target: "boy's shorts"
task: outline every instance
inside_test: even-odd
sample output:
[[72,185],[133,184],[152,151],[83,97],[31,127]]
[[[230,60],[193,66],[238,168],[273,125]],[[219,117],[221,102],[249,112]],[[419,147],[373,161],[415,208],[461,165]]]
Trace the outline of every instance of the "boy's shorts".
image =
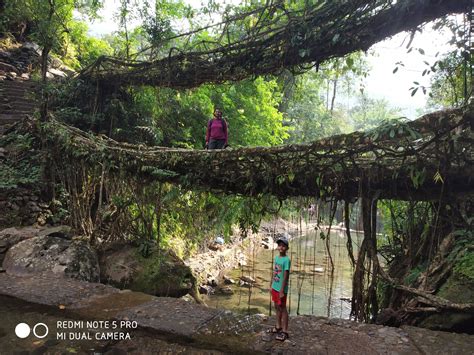
[[282,305],[284,306],[286,305],[287,295],[286,293],[283,298],[280,298],[280,292],[273,289],[272,290],[272,301],[278,305]]

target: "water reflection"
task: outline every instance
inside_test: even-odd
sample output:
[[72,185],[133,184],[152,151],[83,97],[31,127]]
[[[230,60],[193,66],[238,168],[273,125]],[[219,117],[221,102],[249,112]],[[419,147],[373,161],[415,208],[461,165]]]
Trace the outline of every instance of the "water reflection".
[[[353,269],[347,253],[345,233],[337,231],[330,234],[330,250],[334,263],[334,269],[331,274],[329,258],[325,245],[325,241],[320,238],[319,233],[307,233],[303,236],[292,240],[288,254],[292,260],[290,278],[288,308],[291,315],[314,315],[341,318],[349,318],[350,310],[350,300],[352,289],[352,277]],[[264,250],[256,254],[253,247],[250,251],[251,256],[246,266],[228,273],[228,276],[237,281],[242,276],[249,276],[257,281],[253,287],[242,287],[238,285],[231,285],[234,295],[225,295],[217,293],[206,297],[206,303],[212,307],[228,309],[245,313],[261,313],[268,314],[272,312],[269,290],[273,259],[278,251]],[[355,234],[353,238],[354,255],[357,253],[362,236]]]

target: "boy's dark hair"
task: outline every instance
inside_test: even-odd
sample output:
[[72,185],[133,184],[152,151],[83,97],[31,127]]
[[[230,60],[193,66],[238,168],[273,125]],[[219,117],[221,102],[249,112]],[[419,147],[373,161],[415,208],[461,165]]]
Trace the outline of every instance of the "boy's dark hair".
[[277,244],[281,243],[285,245],[288,249],[289,247],[289,242],[287,237],[285,236],[280,236],[277,240],[276,242]]

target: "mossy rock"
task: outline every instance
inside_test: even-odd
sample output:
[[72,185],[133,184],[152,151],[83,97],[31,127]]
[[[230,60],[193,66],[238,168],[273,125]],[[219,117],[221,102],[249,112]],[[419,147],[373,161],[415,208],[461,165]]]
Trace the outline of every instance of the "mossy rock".
[[[434,314],[427,317],[418,324],[420,326],[435,330],[440,330],[462,332],[474,334],[474,314],[450,311],[445,311],[438,314]],[[471,303],[474,299],[474,281],[454,275],[452,275],[436,294],[455,303]]]
[[[456,263],[454,267],[454,275],[463,280],[472,284],[474,284],[474,251],[466,251],[459,259]],[[471,298],[472,301],[474,298]]]
[[128,289],[158,296],[181,297],[191,292],[195,286],[195,279],[189,267],[185,265],[183,261],[170,252],[164,251],[159,252],[155,251],[149,257],[145,258],[138,253],[138,248],[128,245],[116,246],[111,250],[104,252],[101,257],[101,281],[123,289]]

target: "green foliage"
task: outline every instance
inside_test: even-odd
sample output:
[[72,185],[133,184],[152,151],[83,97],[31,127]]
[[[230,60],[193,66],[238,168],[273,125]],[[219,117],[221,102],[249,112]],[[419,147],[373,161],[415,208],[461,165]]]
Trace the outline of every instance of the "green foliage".
[[428,102],[431,107],[443,107],[460,106],[465,103],[464,90],[464,76],[467,75],[467,82],[468,88],[471,88],[471,76],[465,72],[466,68],[466,64],[469,68],[470,63],[465,63],[464,55],[459,51],[454,51],[436,63],[437,69],[431,83],[431,90],[429,102]]
[[463,279],[469,280],[469,281],[473,282],[474,280],[474,252],[472,251],[468,251],[458,260],[454,266],[453,270],[455,275]]
[[335,115],[331,115],[324,100],[322,90],[324,90],[324,80],[316,73],[310,72],[296,78],[295,88],[288,99],[288,107],[286,110],[286,116],[289,122],[291,128],[289,142],[294,143],[310,142],[320,138],[343,132],[340,127],[344,127],[343,117],[339,114]]
[[392,135],[397,131],[390,132],[396,128],[398,131],[400,125],[404,122],[401,116],[399,108],[391,108],[386,100],[382,99],[372,99],[363,93],[358,96],[358,103],[349,112],[351,118],[352,118],[355,131],[356,130],[368,130],[378,128],[377,130]]
[[26,186],[38,188],[41,181],[41,175],[42,171],[41,162],[41,155],[37,146],[37,143],[32,135],[27,133],[23,134],[13,132],[0,138],[0,148],[5,148],[8,152],[6,159],[0,159],[0,189],[14,189],[21,186]]
[[433,108],[459,106],[463,105],[472,94],[472,76],[469,71],[472,66],[472,62],[473,58],[469,51],[470,46],[469,41],[469,26],[465,26],[462,21],[458,21],[454,18],[448,17],[439,19],[434,26],[435,30],[439,28],[448,29],[451,33],[451,38],[448,44],[454,49],[442,58],[438,59],[430,66],[429,70],[435,73],[431,81],[431,91],[428,105]]
[[111,46],[104,40],[92,37],[87,34],[88,26],[83,22],[73,20],[68,24],[67,49],[63,51],[65,64],[69,65],[75,69],[79,70],[91,64],[101,56],[105,56],[112,55],[113,50]]
[[5,14],[10,23],[19,23],[23,22],[32,24],[32,32],[29,37],[41,46],[50,48],[54,50],[59,50],[64,39],[64,35],[66,32],[66,26],[72,19],[74,5],[74,1],[70,0],[57,0],[53,2],[38,0],[17,0],[17,1],[8,1],[5,10]]
[[154,241],[146,239],[140,241],[138,247],[138,251],[142,257],[146,258],[150,256],[152,253],[154,249],[155,243]]
[[[354,83],[367,75],[367,64],[363,57],[360,53],[354,53],[342,59],[337,59],[329,61],[316,71],[310,71],[296,77],[281,75],[284,96],[280,108],[285,113],[286,122],[289,126],[290,136],[288,143],[300,143],[313,141],[325,137],[361,128],[352,119],[357,108],[349,110],[338,103],[337,98],[350,96],[356,91]],[[363,123],[364,129],[368,126]]]
[[427,265],[426,263],[422,264],[421,264],[411,270],[410,271],[408,275],[404,278],[404,284],[407,285],[412,285],[418,278],[422,273],[426,271]]
[[[279,88],[275,80],[266,80],[260,77],[252,81],[246,81],[235,84],[229,87],[210,87],[209,97],[211,97],[214,104],[222,109],[225,118],[228,123],[229,129],[229,141],[232,146],[271,146],[281,144],[288,137],[287,128],[283,126],[283,114],[277,110],[280,100]],[[211,117],[211,112],[209,112],[209,120]]]
[[[103,1],[95,0],[57,0],[53,1],[33,0],[18,0],[16,1],[7,1],[0,22],[0,32],[10,31],[21,37],[26,34],[29,40],[37,43],[48,52],[51,50],[62,58],[65,63],[76,69],[80,69],[89,64],[101,55],[111,54],[111,48],[104,41],[87,36],[87,26],[84,22],[80,22],[73,19],[74,9],[88,17],[95,17]],[[28,28],[25,34],[18,33],[17,28]]]
[[[459,229],[454,231],[455,241],[455,245],[453,249],[448,258],[451,262],[454,262],[454,266],[453,270],[455,275],[461,279],[470,281],[474,281],[474,253],[473,249],[474,233],[472,228],[467,229]],[[473,218],[468,219],[468,223],[472,224],[474,220]]]

